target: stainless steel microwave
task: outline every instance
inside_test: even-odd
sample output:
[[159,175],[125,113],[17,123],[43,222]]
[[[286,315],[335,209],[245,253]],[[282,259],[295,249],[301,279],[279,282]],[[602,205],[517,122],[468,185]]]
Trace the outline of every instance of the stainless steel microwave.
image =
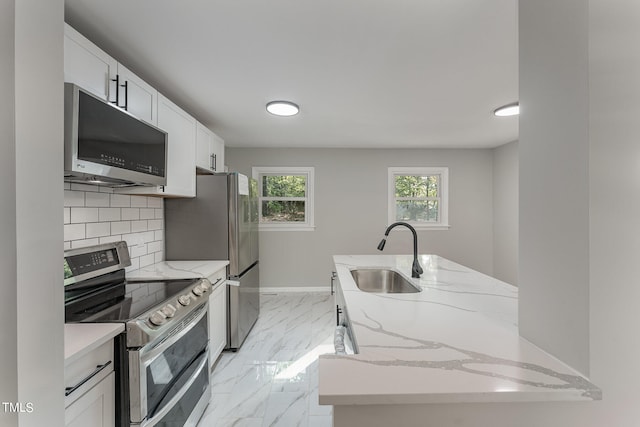
[[145,122],[97,97],[72,83],[65,83],[64,125],[65,141],[64,170],[65,181],[90,183],[108,186],[135,186],[166,185],[167,159],[167,133],[149,123]]

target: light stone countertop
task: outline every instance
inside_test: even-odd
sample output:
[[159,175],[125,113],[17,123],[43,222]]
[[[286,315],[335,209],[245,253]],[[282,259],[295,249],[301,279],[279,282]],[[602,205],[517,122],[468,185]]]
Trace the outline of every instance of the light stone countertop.
[[82,357],[124,331],[124,323],[66,323],[64,331],[65,366],[69,366]]
[[230,263],[226,260],[222,261],[204,261],[164,261],[127,273],[126,277],[128,281],[145,280],[181,279],[198,278],[207,277],[225,267]]
[[[412,255],[366,255],[360,256],[336,255],[334,261],[359,352],[355,355],[321,355],[319,365],[319,404],[335,405],[460,403],[483,402],[584,401],[601,399],[601,390],[577,372],[518,335],[517,308],[518,291],[515,287],[435,255],[420,255],[420,263],[425,270],[420,279],[411,279]],[[395,269],[423,290],[419,293],[389,294],[364,292],[358,289],[349,271],[359,267],[381,267]]]

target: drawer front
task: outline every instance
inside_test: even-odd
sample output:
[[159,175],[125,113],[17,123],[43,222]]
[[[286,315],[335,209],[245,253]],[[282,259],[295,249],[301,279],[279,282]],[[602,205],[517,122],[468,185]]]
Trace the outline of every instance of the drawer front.
[[85,355],[70,365],[65,367],[65,407],[67,407],[107,376],[114,371],[114,361],[113,340],[110,340]]
[[224,269],[219,270],[213,274],[207,277],[207,278],[211,283],[213,286],[213,290],[214,290],[219,286],[223,285],[226,281],[226,268],[222,268]]

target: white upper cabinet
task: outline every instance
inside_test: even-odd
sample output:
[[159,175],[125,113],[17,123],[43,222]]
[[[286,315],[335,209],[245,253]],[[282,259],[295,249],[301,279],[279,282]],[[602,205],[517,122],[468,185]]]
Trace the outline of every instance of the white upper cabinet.
[[114,189],[115,192],[121,193],[171,197],[195,197],[196,184],[195,165],[196,139],[196,119],[159,93],[157,114],[158,118],[158,127],[168,133],[167,150],[167,186],[137,187]]
[[157,125],[157,107],[158,91],[134,74],[120,63],[118,63],[117,70],[119,90],[119,106],[135,116],[152,124]]
[[210,130],[200,123],[197,123],[196,163],[196,167],[202,171],[211,172],[224,172],[224,141],[216,135]]
[[108,101],[115,101],[115,80],[117,72],[117,61],[108,55],[67,24],[65,24],[64,33],[64,77],[66,82],[72,82],[101,98]]
[[157,90],[155,89],[107,54],[67,24],[65,24],[64,51],[64,61],[65,81],[74,83],[81,87],[123,109],[135,116],[157,126]]

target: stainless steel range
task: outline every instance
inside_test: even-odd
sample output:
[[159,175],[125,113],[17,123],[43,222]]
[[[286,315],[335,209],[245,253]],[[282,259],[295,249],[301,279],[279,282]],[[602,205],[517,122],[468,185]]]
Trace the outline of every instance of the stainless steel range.
[[116,364],[117,376],[116,417],[120,426],[195,426],[211,398],[208,368],[208,300],[212,285],[205,279],[168,280],[140,282],[127,282],[124,269],[131,264],[125,241],[65,251],[65,322],[116,322],[125,324],[125,333],[116,340]]

